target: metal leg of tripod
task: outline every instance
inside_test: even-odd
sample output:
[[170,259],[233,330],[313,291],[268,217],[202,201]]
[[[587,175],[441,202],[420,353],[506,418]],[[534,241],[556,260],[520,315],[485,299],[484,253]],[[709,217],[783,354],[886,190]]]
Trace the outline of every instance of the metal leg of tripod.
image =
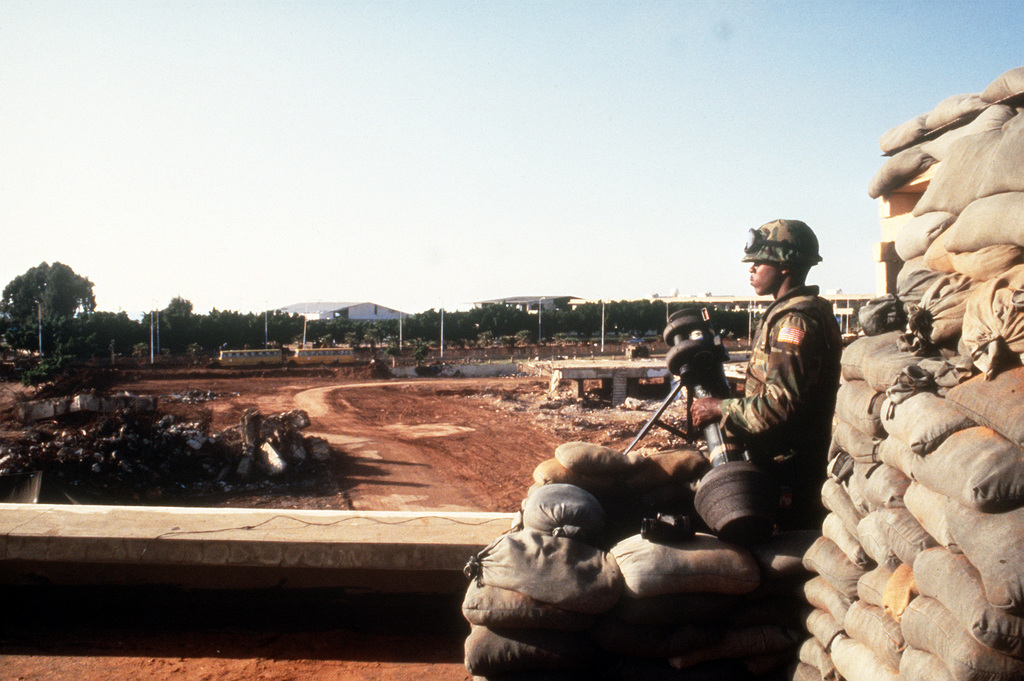
[[634,439],[624,451],[623,455],[627,455],[641,439],[646,436],[652,427],[656,425],[681,438],[687,439],[687,434],[675,427],[661,420],[661,417],[670,404],[678,398],[679,394],[684,387],[683,382],[677,379],[674,386],[669,395],[663,402],[646,423]]

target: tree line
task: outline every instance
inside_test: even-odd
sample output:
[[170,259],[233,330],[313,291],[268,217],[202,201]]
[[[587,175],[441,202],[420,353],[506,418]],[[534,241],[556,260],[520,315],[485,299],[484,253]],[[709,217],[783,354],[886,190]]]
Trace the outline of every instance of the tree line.
[[[403,347],[437,346],[443,330],[445,345],[471,346],[504,345],[559,341],[589,341],[601,337],[602,321],[607,340],[659,336],[671,311],[664,300],[614,301],[544,309],[540,314],[501,304],[490,304],[464,311],[429,310],[394,320],[363,321],[338,318],[330,320],[306,320],[300,315],[271,310],[256,314],[214,309],[206,314],[195,313],[191,301],[176,296],[161,310],[146,313],[141,319],[132,319],[124,312],[97,311],[92,282],[61,263],[43,263],[12,280],[4,289],[0,301],[0,334],[6,347],[77,359],[100,357],[159,354],[188,355],[216,353],[220,349],[279,347],[304,342],[319,346],[350,345],[394,352],[401,341]],[[726,336],[747,337],[748,313],[711,308],[712,320]]]

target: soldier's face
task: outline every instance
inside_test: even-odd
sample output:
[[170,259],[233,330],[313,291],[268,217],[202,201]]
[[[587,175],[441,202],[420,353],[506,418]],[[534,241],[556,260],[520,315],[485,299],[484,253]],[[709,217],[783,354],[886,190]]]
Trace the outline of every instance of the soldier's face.
[[782,285],[784,278],[783,269],[776,263],[759,261],[751,264],[750,271],[750,284],[757,295],[776,295]]

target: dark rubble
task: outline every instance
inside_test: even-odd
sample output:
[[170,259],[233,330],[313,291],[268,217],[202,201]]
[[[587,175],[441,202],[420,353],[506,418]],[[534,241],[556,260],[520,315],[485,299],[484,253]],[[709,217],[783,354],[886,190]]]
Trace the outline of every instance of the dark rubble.
[[0,446],[0,477],[19,478],[41,473],[44,486],[52,492],[42,501],[98,503],[150,503],[259,492],[263,494],[277,487],[292,487],[316,479],[331,456],[331,449],[324,439],[303,436],[301,431],[310,425],[308,415],[300,410],[266,416],[254,409],[246,410],[239,424],[214,434],[201,422],[180,420],[172,414],[162,414],[145,401],[119,399],[119,406],[110,411],[71,410],[26,426],[8,436]]

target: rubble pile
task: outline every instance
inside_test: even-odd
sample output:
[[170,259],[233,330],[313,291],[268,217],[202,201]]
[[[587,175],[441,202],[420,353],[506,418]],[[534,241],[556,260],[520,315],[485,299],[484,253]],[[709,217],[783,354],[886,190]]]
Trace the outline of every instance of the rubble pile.
[[472,629],[465,645],[465,666],[479,679],[785,679],[796,661],[808,608],[802,597],[803,583],[812,576],[803,564],[803,556],[820,532],[783,532],[758,545],[743,548],[707,534],[693,510],[694,484],[710,468],[706,457],[694,448],[624,455],[614,449],[581,442],[569,442],[558,447],[553,458],[536,467],[533,483],[512,528],[470,561],[466,571],[470,579],[462,610]]
[[892,154],[869,189],[874,197],[894,191],[932,164],[942,161],[894,244],[904,262],[894,295],[875,301],[861,312],[862,327],[870,333],[845,348],[829,469],[821,494],[829,512],[821,537],[804,557],[805,565],[819,575],[808,582],[804,594],[813,608],[795,676],[802,679],[995,681],[1024,678],[1024,395],[1022,267],[1024,212],[1024,67],[1004,73],[981,94],[948,98],[933,111],[885,134],[882,149]]
[[173,415],[157,413],[155,399],[121,395],[111,398],[83,395],[23,405],[22,414],[31,425],[22,431],[19,437],[0,445],[0,475],[42,473],[47,486],[64,492],[71,500],[121,502],[167,498],[189,498],[262,489],[277,482],[290,482],[314,475],[330,455],[329,445],[322,438],[304,437],[300,432],[310,424],[307,414],[299,410],[265,417],[255,410],[246,411],[239,425],[211,434],[201,422],[179,422]]

